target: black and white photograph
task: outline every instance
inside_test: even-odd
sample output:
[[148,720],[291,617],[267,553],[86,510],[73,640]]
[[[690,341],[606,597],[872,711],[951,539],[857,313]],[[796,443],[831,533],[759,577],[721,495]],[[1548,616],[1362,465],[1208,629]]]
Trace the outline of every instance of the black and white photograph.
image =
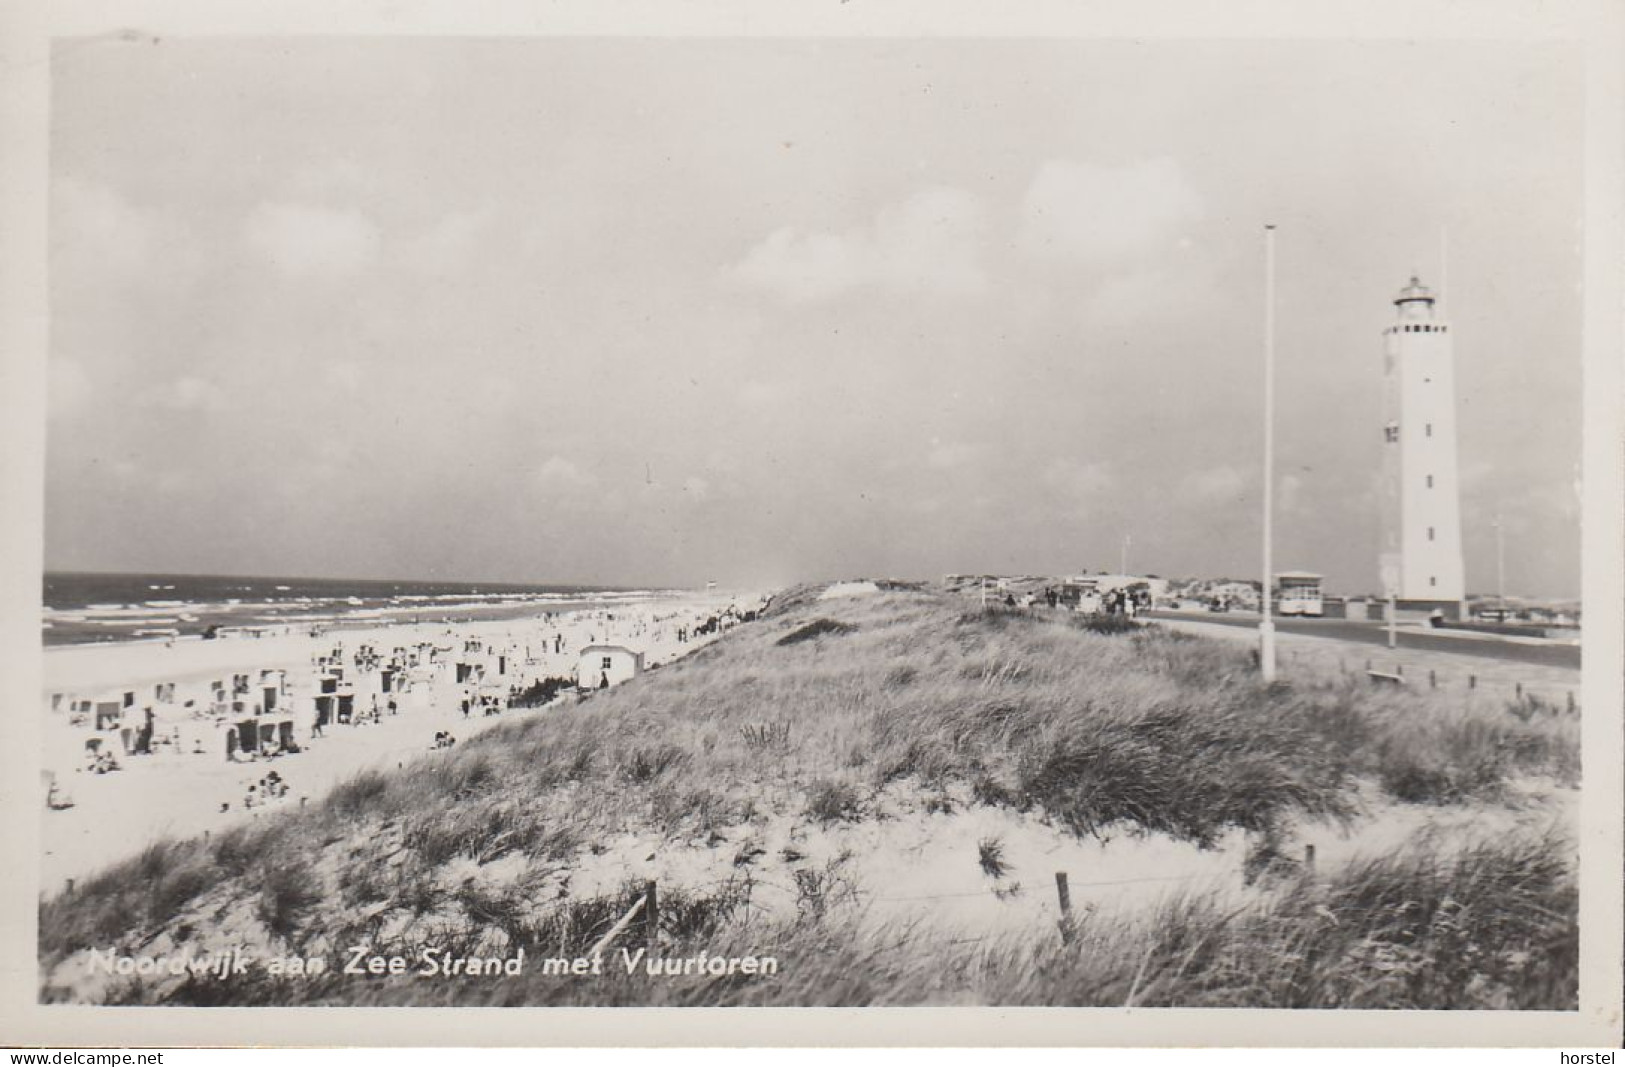
[[[19,561],[26,618],[4,649],[25,777],[6,789],[30,925],[8,954],[35,1012],[138,1007],[159,1031],[185,1008],[584,1008],[610,1034],[632,1008],[1125,1008],[1142,1027],[1178,1014],[1193,1042],[1220,1042],[1184,1009],[1232,1009],[1230,1043],[1267,1043],[1278,1010],[1417,1012],[1472,1044],[1476,1017],[1590,1035],[1619,1031],[1618,584],[1582,551],[1618,474],[1587,460],[1619,397],[1587,318],[1619,293],[1596,269],[1596,51],[1565,33],[1094,33],[741,30],[582,32],[175,32],[134,20],[46,41],[40,343],[6,353],[38,378],[30,497],[39,557]],[[385,1044],[405,1011],[356,1024]]]

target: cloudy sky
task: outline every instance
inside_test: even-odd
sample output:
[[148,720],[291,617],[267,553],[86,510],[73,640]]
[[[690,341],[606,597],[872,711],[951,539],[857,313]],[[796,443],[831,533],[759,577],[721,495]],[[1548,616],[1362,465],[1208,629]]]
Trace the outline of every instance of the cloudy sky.
[[670,584],[777,582],[816,577],[1115,569],[1126,536],[1131,569],[1174,575],[1252,574],[1258,565],[1263,222],[1279,225],[1278,565],[1319,570],[1345,593],[1376,588],[1381,332],[1411,271],[1437,282],[1441,228],[1449,232],[1447,311],[1456,341],[1469,591],[1495,591],[1493,515],[1505,514],[1510,593],[1577,594],[1582,75],[1577,56],[1556,45],[975,40],[282,39],[60,41],[52,67],[52,299],[45,560],[49,568]]

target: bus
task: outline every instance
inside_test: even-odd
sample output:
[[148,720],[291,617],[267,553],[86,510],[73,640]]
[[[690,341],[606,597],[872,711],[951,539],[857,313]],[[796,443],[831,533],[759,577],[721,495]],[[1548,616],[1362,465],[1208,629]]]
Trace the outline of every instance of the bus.
[[1320,617],[1324,615],[1324,604],[1321,586],[1322,575],[1303,572],[1283,572],[1276,575],[1278,613],[1283,616],[1297,616]]
[[1072,611],[1087,614],[1099,614],[1102,604],[1098,581],[1087,575],[1067,579],[1063,582],[1060,592],[1059,601],[1062,606]]

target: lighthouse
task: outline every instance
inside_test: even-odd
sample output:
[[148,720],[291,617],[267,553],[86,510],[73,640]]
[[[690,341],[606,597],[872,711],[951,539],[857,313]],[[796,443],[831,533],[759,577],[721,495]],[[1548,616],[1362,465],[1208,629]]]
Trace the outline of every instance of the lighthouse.
[[1460,513],[1453,357],[1450,327],[1438,312],[1436,294],[1414,276],[1394,300],[1397,320],[1384,330],[1384,504],[1381,567],[1384,592],[1395,599],[1401,612],[1440,612],[1450,618],[1461,618],[1465,595]]

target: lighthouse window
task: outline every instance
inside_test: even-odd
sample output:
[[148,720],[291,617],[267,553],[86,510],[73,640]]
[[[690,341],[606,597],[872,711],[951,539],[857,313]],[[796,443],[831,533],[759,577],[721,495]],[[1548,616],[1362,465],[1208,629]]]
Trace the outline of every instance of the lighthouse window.
[[1430,422],[1425,425],[1425,436],[1432,438],[1432,426]]
[[1430,474],[1426,476],[1426,484],[1427,488],[1432,488],[1434,485],[1434,477]]
[[1427,532],[1428,536],[1428,540],[1431,542],[1435,540],[1435,527],[1429,527]]
[[1429,582],[1430,586],[1436,586],[1436,577],[1430,575]]

